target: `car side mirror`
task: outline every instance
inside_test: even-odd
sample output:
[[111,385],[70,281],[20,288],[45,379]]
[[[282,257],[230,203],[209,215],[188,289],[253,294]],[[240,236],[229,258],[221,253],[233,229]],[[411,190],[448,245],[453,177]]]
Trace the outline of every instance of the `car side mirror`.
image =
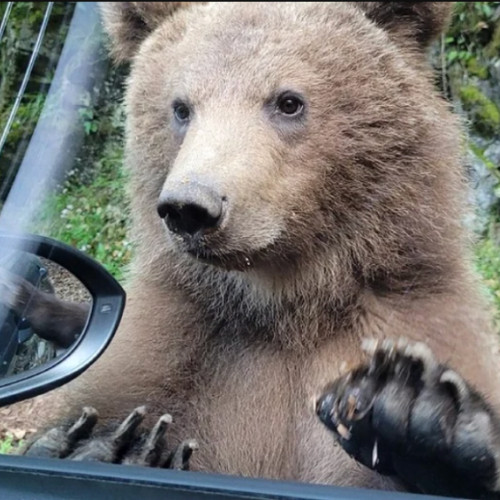
[[9,404],[47,392],[68,382],[78,376],[100,357],[110,342],[119,324],[125,304],[125,292],[116,280],[99,264],[85,254],[65,244],[49,238],[25,233],[17,234],[0,232],[0,406]]

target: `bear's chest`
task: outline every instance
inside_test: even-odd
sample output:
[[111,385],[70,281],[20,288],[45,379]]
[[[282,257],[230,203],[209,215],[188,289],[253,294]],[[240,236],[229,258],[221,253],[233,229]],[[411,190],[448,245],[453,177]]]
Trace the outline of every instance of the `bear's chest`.
[[337,375],[340,370],[333,358],[325,354],[325,359],[315,356],[313,361],[307,358],[298,361],[276,353],[261,352],[241,353],[214,373],[201,373],[196,388],[189,396],[177,426],[182,433],[177,439],[195,438],[199,442],[200,448],[193,457],[191,465],[193,470],[197,470],[254,477],[274,478],[318,483],[348,485],[376,485],[385,480],[361,466],[349,457],[336,445],[333,437],[316,416],[314,410],[314,400],[325,383]]

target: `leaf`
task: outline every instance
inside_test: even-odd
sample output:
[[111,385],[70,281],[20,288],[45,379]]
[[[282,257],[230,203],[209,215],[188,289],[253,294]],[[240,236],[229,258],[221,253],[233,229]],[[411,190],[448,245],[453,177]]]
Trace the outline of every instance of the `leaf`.
[[482,10],[484,15],[489,18],[491,17],[492,13],[491,7],[489,6],[487,2],[481,2],[482,6]]
[[86,135],[89,135],[91,133],[92,123],[87,121],[85,121],[84,124],[84,130]]

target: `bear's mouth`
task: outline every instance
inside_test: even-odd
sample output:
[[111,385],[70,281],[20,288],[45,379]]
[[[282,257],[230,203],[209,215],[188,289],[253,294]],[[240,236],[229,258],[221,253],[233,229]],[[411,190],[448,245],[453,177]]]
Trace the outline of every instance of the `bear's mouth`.
[[192,257],[200,262],[227,270],[244,271],[252,267],[252,261],[251,257],[240,255],[242,254],[223,254],[211,250],[205,247],[199,247],[190,247],[185,250]]
[[186,250],[189,255],[199,260],[204,261],[208,263],[215,263],[221,259],[217,254],[210,250],[201,246],[189,246]]
[[192,259],[204,264],[209,265],[223,269],[227,271],[244,271],[248,270],[254,266],[256,256],[249,252],[243,252],[239,251],[231,252],[225,252],[220,249],[218,245],[214,247],[208,245],[204,237],[200,235],[192,235],[188,237],[176,238],[178,250],[190,256]]
[[198,234],[175,238],[176,242],[177,250],[189,256],[192,260],[228,271],[239,271],[244,272],[252,269],[264,267],[275,267],[282,259],[286,264],[286,271],[295,259],[286,258],[286,253],[279,246],[277,241],[271,244],[261,248],[244,250],[233,249],[230,251],[224,251],[224,242],[219,239],[211,238],[209,242],[204,235]]

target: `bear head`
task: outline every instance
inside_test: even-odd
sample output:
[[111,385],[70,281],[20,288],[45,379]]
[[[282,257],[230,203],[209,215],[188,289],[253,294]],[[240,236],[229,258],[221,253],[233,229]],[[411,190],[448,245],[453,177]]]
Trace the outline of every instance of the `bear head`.
[[178,269],[195,273],[221,273],[291,293],[328,283],[332,296],[366,286],[381,293],[438,286],[461,258],[460,219],[463,203],[459,128],[444,99],[436,91],[425,53],[433,40],[445,29],[451,13],[451,3],[404,2],[231,3],[148,2],[102,3],[103,17],[115,59],[132,64],[126,92],[127,119],[127,165],[131,173],[133,224],[141,270],[154,268],[158,279]]

